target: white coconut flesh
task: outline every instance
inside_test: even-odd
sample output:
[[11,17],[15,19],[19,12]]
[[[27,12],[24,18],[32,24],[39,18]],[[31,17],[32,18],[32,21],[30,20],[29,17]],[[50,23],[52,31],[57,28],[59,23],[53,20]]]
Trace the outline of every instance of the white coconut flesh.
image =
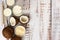
[[16,24],[16,20],[13,16],[12,18],[11,16],[10,21],[11,26],[15,26]]
[[19,16],[22,15],[22,10],[21,6],[16,5],[16,6],[13,7],[13,13],[15,16]]
[[22,26],[16,26],[15,31],[15,33],[16,35],[21,37],[25,35],[25,28]]
[[7,5],[9,6],[13,6],[15,4],[15,0],[7,0]]
[[4,10],[4,16],[11,16],[12,12],[11,9],[7,8],[5,9]]
[[22,23],[27,23],[28,21],[29,20],[27,16],[22,16],[21,15],[20,20]]

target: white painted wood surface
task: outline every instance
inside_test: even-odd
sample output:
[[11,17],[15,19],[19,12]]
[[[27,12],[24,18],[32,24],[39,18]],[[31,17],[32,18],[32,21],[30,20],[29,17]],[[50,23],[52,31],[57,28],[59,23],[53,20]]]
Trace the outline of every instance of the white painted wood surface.
[[40,28],[41,30],[40,29],[41,36],[41,40],[49,40],[48,31],[50,24],[50,0],[40,0],[40,9],[41,13],[40,11],[40,16],[41,20],[40,18],[41,24]]
[[59,3],[60,5],[60,0],[52,0],[52,40],[60,40],[60,6]]
[[[29,23],[30,24],[30,30],[31,30],[31,33],[30,33],[30,39],[26,38],[24,40],[48,40],[48,27],[49,27],[49,20],[51,19],[49,17],[50,17],[50,10],[49,10],[50,8],[49,7],[50,5],[49,4],[50,3],[50,0],[30,0],[30,16],[31,16],[31,19]],[[4,22],[2,21],[2,16],[0,17],[0,19],[1,20],[0,23],[2,23],[2,24],[0,24],[1,26],[0,26],[1,28],[0,28],[1,34],[0,34],[1,36],[0,36],[1,40],[7,40],[2,36],[2,30],[4,27],[2,22]],[[40,3],[42,2],[43,3],[47,4],[44,7],[42,7],[43,9],[42,11],[43,11],[43,13],[41,13],[41,7],[40,7],[41,6]],[[3,7],[1,6],[2,5],[2,3],[0,4],[1,8],[0,8],[1,10],[0,10],[0,14],[2,14],[2,9],[1,8]],[[41,14],[45,14],[43,15],[43,18],[41,19]],[[43,24],[41,24],[42,20],[43,19]],[[44,29],[44,30],[41,30]],[[0,1],[1,2],[1,1]],[[42,32],[43,31],[43,32]],[[41,34],[41,35],[40,35]]]

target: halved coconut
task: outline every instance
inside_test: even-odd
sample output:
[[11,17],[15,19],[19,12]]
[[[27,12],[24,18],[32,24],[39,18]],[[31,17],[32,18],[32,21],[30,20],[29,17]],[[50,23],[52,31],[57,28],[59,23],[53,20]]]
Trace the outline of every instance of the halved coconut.
[[21,37],[25,35],[25,28],[22,26],[16,26],[15,31],[15,33],[16,35]]
[[29,20],[30,19],[26,16],[21,16],[20,18],[20,22],[23,23],[27,23]]
[[9,6],[13,6],[15,4],[15,0],[7,0],[7,5]]
[[13,13],[15,16],[19,16],[22,15],[21,11],[22,13],[22,9],[21,6],[17,5],[13,7]]
[[5,9],[4,10],[4,16],[10,16],[12,13],[11,9],[7,8]]
[[11,26],[15,26],[16,24],[16,20],[13,16],[12,18],[11,16],[10,21]]

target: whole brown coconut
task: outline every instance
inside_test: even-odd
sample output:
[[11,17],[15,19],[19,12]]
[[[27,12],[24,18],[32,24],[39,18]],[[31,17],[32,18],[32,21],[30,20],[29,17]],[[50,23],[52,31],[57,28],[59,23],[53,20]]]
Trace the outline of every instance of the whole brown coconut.
[[10,39],[12,40],[22,40],[22,37],[15,36]]
[[14,29],[8,26],[9,27],[5,27],[2,32],[4,37],[8,39],[12,37],[14,33]]

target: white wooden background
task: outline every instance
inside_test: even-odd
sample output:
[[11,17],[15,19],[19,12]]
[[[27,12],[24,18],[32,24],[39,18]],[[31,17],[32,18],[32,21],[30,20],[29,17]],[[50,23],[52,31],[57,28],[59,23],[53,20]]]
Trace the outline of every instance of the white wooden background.
[[52,0],[52,40],[60,40],[60,6],[59,3],[60,5],[60,0]]
[[[49,34],[48,36],[49,32],[48,34],[48,29],[50,25],[49,26],[50,20],[49,22],[50,18],[50,0],[30,0],[30,9],[31,19],[29,24],[30,24],[31,33],[30,37],[33,38],[29,40],[49,40]],[[2,11],[2,1],[0,0],[0,40],[6,40],[2,35],[2,30],[4,27],[3,22],[2,18],[3,20]],[[28,39],[23,39],[26,40]],[[41,8],[41,6],[42,6],[42,7]]]

